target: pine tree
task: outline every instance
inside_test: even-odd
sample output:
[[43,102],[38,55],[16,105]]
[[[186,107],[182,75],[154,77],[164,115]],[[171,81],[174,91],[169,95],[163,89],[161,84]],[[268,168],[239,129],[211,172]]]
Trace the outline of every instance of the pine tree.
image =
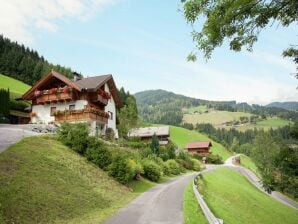
[[158,156],[160,153],[160,149],[159,140],[155,133],[154,134],[152,137],[152,139],[150,147],[153,153],[154,154]]

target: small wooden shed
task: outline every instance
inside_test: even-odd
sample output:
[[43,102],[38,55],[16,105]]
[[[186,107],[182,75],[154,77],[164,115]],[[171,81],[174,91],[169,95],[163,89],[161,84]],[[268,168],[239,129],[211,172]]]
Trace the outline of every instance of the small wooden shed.
[[188,143],[187,144],[185,148],[189,153],[196,154],[210,154],[210,147],[212,147],[212,143],[209,141],[200,141],[196,142],[192,142]]

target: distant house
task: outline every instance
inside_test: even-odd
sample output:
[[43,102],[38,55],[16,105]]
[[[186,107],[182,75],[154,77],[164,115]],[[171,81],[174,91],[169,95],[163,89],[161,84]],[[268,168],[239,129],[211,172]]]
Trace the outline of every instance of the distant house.
[[151,141],[153,135],[154,135],[155,133],[159,140],[159,144],[161,145],[165,145],[169,143],[170,135],[170,131],[169,126],[156,126],[158,127],[153,127],[137,128],[133,129],[128,133],[128,137],[130,138],[137,137],[143,140]]
[[63,75],[55,71],[51,71],[46,75],[22,96],[22,100],[32,101],[32,110],[30,114],[32,123],[40,123],[47,124],[51,123],[76,122],[84,122],[89,125],[92,135],[104,135],[107,128],[112,128],[117,138],[118,135],[118,131],[116,127],[116,108],[122,106],[118,91],[114,82],[112,75],[104,75],[87,78],[81,78],[78,74],[74,73],[74,80],[69,79]]
[[212,147],[212,143],[209,141],[200,141],[198,142],[191,142],[186,145],[186,147],[185,147],[188,152],[194,154],[209,154],[210,152],[210,147]]

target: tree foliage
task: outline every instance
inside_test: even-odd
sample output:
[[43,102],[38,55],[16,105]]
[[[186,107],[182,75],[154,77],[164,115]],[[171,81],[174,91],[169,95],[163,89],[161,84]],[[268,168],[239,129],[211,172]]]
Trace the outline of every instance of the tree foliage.
[[57,64],[57,65],[49,63],[44,57],[39,55],[38,52],[17,43],[18,42],[13,42],[6,38],[0,35],[0,72],[6,75],[14,78],[30,85],[33,85],[52,69],[56,71],[61,73],[69,78],[73,78],[73,71],[69,68],[67,68]]
[[159,156],[160,152],[160,149],[159,140],[156,134],[154,133],[153,137],[152,135],[152,140],[150,146],[151,149],[153,153],[154,154],[158,156]]
[[118,113],[117,120],[118,118],[118,123],[119,133],[121,137],[126,137],[129,130],[132,128],[136,127],[138,122],[138,110],[136,100],[134,96],[130,95],[129,91],[126,93],[123,87],[122,87],[119,92],[120,98],[124,106],[119,110],[117,111]]
[[0,124],[1,122],[2,117],[8,117],[9,113],[10,106],[9,101],[10,103],[9,90],[10,89],[0,89]]
[[[204,53],[205,58],[209,58],[215,48],[221,46],[225,40],[229,40],[230,50],[239,51],[245,46],[247,50],[251,51],[254,43],[257,41],[259,33],[267,26],[271,25],[275,22],[283,26],[287,26],[298,20],[297,0],[212,0],[181,0],[183,4],[183,10],[186,21],[195,27],[197,21],[201,18],[205,19],[202,29],[198,31],[194,29],[192,33],[193,39],[197,48]],[[196,60],[196,51],[187,58],[190,60]]]

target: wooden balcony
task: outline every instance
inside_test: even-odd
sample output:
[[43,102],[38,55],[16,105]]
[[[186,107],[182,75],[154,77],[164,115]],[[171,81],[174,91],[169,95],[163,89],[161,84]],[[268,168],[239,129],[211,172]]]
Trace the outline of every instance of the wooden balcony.
[[65,122],[69,122],[88,121],[95,121],[100,124],[107,124],[108,122],[108,118],[104,116],[98,114],[98,113],[90,111],[79,110],[76,110],[72,111],[60,111],[59,113],[55,113],[54,115],[55,117],[55,122],[60,122],[58,123]]
[[98,94],[92,98],[92,102],[98,102],[106,106],[108,103],[108,99],[105,98],[101,95]]
[[43,94],[37,97],[36,99],[36,103],[39,104],[52,103],[50,102],[57,103],[55,102],[71,101],[73,99],[73,95],[72,92],[62,92],[60,93],[55,93]]

